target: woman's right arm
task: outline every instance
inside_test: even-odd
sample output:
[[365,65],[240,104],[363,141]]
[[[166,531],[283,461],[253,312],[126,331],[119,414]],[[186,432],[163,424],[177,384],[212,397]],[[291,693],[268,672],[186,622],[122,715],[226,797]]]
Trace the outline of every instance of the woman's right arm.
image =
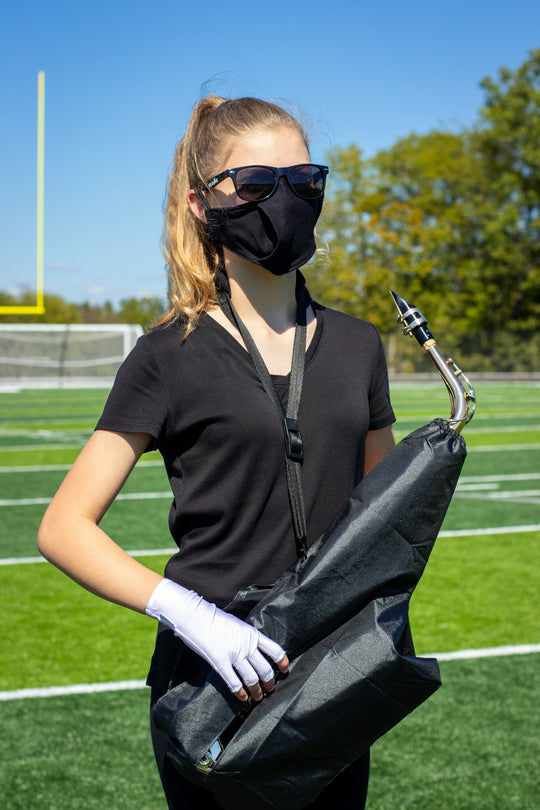
[[145,433],[126,433],[97,430],[92,436],[64,480],[44,515],[38,534],[38,547],[43,556],[84,587],[101,597],[143,613],[151,594],[163,578],[136,561],[99,528],[99,523],[125,482],[136,462],[147,447],[151,437]]
[[253,627],[224,612],[195,593],[172,581],[165,579],[136,561],[99,528],[99,523],[114,500],[135,464],[148,445],[151,437],[143,433],[124,433],[96,430],[63,482],[45,514],[38,533],[38,546],[43,556],[88,590],[108,600],[149,615],[168,624],[176,635],[210,663],[224,679],[230,690],[242,700],[248,699],[244,683],[257,701],[263,697],[259,680],[269,692],[274,688],[273,670],[263,653],[270,657],[282,672],[287,671],[288,661],[284,650]]

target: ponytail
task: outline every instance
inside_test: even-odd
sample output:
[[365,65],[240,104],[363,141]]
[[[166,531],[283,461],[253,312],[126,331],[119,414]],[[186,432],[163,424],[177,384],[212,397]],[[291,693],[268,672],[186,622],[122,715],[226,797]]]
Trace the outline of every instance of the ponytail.
[[204,189],[207,181],[216,171],[233,139],[257,130],[287,126],[295,130],[307,145],[307,136],[298,121],[281,107],[255,98],[243,98],[231,100],[216,96],[208,96],[199,101],[194,108],[185,134],[175,150],[174,161],[168,184],[162,240],[164,256],[168,267],[168,292],[169,310],[155,325],[167,322],[176,317],[184,319],[184,338],[195,328],[201,313],[217,305],[216,278],[221,265],[221,255],[217,248],[208,241],[203,224],[193,213],[188,204],[188,192],[192,189]]

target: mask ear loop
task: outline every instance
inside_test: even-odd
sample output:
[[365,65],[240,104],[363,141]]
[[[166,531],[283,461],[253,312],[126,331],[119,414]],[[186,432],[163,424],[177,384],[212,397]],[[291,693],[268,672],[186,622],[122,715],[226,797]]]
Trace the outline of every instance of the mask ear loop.
[[206,198],[203,191],[198,188],[194,190],[200,200],[203,204],[205,210],[209,210],[211,207]]
[[[225,269],[222,249],[218,246],[213,246],[218,253],[219,260],[217,269],[214,275],[214,283],[218,299],[221,304],[221,297],[224,293],[229,296],[231,292],[228,277]],[[202,203],[207,212],[211,207],[206,198],[202,189],[196,187],[195,192]],[[208,243],[205,240],[205,248],[208,264],[212,264],[210,252]]]

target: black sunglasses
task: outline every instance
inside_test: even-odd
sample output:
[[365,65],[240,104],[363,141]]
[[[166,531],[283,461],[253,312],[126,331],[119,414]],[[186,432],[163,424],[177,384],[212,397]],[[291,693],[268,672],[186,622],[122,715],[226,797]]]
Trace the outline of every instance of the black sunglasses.
[[211,178],[207,183],[207,187],[210,191],[227,177],[231,177],[238,197],[246,201],[261,201],[270,197],[275,191],[282,176],[286,177],[290,187],[297,196],[305,199],[320,198],[324,192],[328,167],[323,165],[305,163],[292,166],[279,168],[275,167],[254,165],[228,169]]

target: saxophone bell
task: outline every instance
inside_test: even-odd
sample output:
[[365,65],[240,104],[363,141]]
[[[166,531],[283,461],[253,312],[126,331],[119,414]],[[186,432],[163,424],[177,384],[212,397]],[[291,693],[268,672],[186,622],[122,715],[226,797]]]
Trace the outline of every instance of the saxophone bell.
[[464,425],[472,419],[475,410],[476,400],[474,389],[470,382],[462,371],[451,358],[445,358],[438,348],[435,340],[427,325],[427,320],[418,309],[393,291],[390,291],[398,312],[398,323],[402,324],[404,334],[414,337],[423,348],[430,356],[438,370],[448,390],[451,402],[451,410],[450,419],[443,420],[458,433]]

